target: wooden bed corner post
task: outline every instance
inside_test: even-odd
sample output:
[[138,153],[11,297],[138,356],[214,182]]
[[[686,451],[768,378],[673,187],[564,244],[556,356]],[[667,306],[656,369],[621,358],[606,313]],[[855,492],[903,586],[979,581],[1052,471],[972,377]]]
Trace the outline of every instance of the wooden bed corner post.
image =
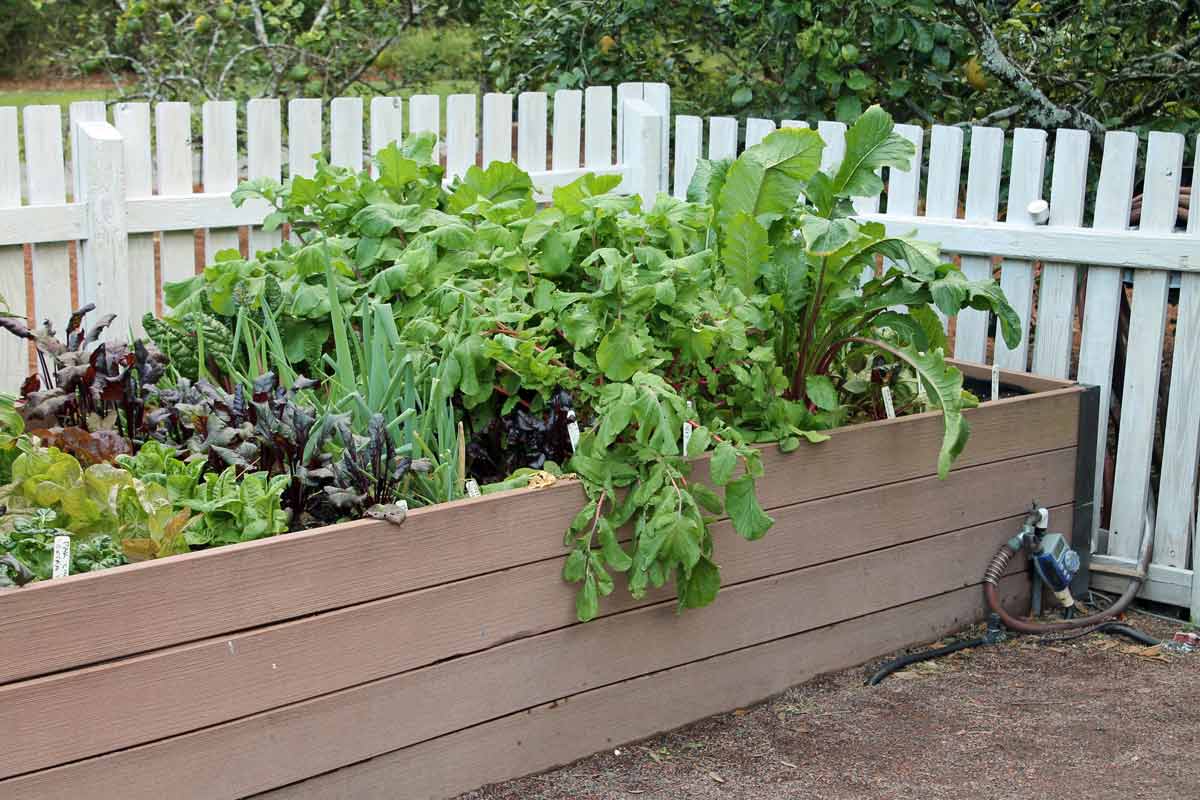
[[1086,597],[1090,581],[1090,562],[1099,509],[1095,505],[1095,489],[1097,449],[1094,445],[1099,429],[1100,387],[1096,385],[1082,385],[1084,389],[1080,396],[1079,407],[1074,510],[1071,546],[1080,556],[1080,567],[1072,582],[1071,591],[1076,598]]
[[76,122],[73,136],[78,152],[78,170],[75,176],[75,200],[84,205],[84,238],[81,243],[79,265],[79,295],[81,304],[94,303],[105,313],[114,313],[122,325],[131,325],[131,288],[128,284],[128,245],[123,140],[116,128],[104,121],[81,120]]

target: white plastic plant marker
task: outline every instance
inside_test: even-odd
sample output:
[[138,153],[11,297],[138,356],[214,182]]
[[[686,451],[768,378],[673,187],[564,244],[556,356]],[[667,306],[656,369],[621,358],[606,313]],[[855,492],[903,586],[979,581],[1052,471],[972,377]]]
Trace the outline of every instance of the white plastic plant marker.
[[577,449],[580,436],[580,431],[574,411],[570,410],[568,413],[568,420],[567,429],[573,453]]
[[69,575],[70,565],[71,538],[67,535],[55,535],[53,542],[52,571],[52,579],[58,579]]
[[682,426],[682,451],[686,456],[693,429],[690,418],[693,408],[693,404],[691,400],[687,401],[688,419],[685,419]]
[[468,497],[481,497],[481,492],[478,483],[474,478],[468,478],[465,482],[465,490]]
[[881,392],[887,418],[892,420],[896,417],[892,393],[890,387],[886,386],[882,388]]
[[999,365],[993,363],[991,370],[991,400],[996,402],[1000,397],[1000,370]]

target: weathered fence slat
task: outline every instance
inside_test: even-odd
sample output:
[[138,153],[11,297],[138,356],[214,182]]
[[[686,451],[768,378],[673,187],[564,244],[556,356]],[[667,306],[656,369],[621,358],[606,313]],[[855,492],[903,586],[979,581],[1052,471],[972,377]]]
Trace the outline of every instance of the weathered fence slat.
[[[1047,136],[1044,130],[1019,129],[1014,133],[1006,218],[1006,224],[1010,226],[1032,226],[1033,222],[1027,210],[1030,202],[1041,199],[1045,165]],[[995,363],[1003,368],[1021,371],[1027,370],[1029,332],[1033,293],[1033,263],[1017,259],[1005,259],[1001,266],[1001,287],[1021,321],[1021,340],[1015,348],[1010,349],[1001,338],[995,342]]]
[[[1135,274],[1127,351],[1121,410],[1108,554],[1131,559],[1136,557],[1151,502],[1150,477],[1154,449],[1162,350],[1166,325],[1169,274],[1166,270],[1144,269]],[[1141,222],[1142,230],[1169,231],[1173,229],[1177,213],[1184,140],[1180,134],[1156,132],[1150,135],[1146,164]],[[1180,531],[1164,531],[1155,541],[1155,562],[1163,559],[1170,550],[1179,546]]]
[[[231,101],[207,101],[202,106],[203,151],[202,160],[202,183],[206,192],[221,193],[233,192],[238,182],[237,136],[237,104]],[[212,261],[218,251],[239,249],[238,233],[237,229],[219,229],[209,228],[206,232],[206,263]]]
[[[975,221],[992,222],[997,219],[1004,147],[1004,132],[998,128],[972,127],[971,132],[964,219]],[[954,351],[955,357],[981,363],[985,362],[988,336],[989,312],[967,309],[957,315]],[[963,254],[960,265],[965,276],[972,280],[990,279],[992,275],[992,258],[985,256]]]
[[512,95],[495,93],[487,93],[483,99],[483,122],[482,159],[484,168],[496,161],[508,162],[512,160],[512,126],[513,120]]
[[447,97],[446,164],[446,175],[451,178],[464,176],[469,167],[474,166],[476,159],[476,96],[472,94],[457,94]]
[[[66,183],[63,149],[61,113],[59,106],[27,106],[23,113],[26,159],[29,187],[29,205],[62,204],[66,199]],[[71,311],[72,293],[68,248],[66,243],[35,244],[32,248],[32,266],[34,276],[34,318],[38,323],[48,318],[57,329],[64,325]]]
[[403,103],[401,97],[376,97],[371,99],[370,110],[370,134],[369,154],[373,157],[390,144],[403,142]]
[[551,168],[556,171],[560,170],[577,169],[580,165],[582,122],[583,94],[580,90],[557,90],[554,95],[553,112],[553,127]]
[[[252,179],[267,179],[280,182],[282,175],[282,139],[280,102],[275,99],[253,99],[248,102],[246,114],[247,124],[247,178]],[[271,249],[281,244],[280,230],[268,231],[259,226],[253,226],[249,233],[249,254],[252,258],[257,252]]]
[[288,133],[289,177],[300,176],[310,178],[315,174],[316,160],[324,151],[323,142],[323,109],[320,99],[292,99],[288,105],[287,123]]
[[[931,133],[929,164],[926,194],[925,218],[952,219],[957,218],[960,182],[962,170],[963,132],[961,128],[946,126],[933,126]],[[944,328],[946,324],[945,316],[938,310]]]
[[585,130],[584,163],[587,168],[609,167],[613,162],[613,92],[610,86],[593,86],[585,89]]
[[[1097,425],[1095,495],[1093,506],[1098,521],[1104,494],[1104,474],[1108,437],[1109,417],[1112,398],[1111,385],[1116,353],[1118,319],[1121,302],[1122,282],[1121,269],[1113,267],[1090,266],[1088,272],[1077,375],[1080,382],[1098,386],[1100,395]],[[1138,149],[1138,138],[1133,132],[1111,132],[1106,134],[1095,203],[1093,227],[1098,230],[1124,230],[1129,222]]]
[[409,101],[409,130],[410,134],[425,132],[433,133],[435,140],[435,146],[432,159],[437,162],[438,144],[440,140],[440,98],[436,95],[413,95]]
[[696,116],[678,115],[675,121],[675,153],[673,179],[673,197],[685,199],[702,150],[703,120]]
[[738,122],[735,118],[725,117],[711,117],[710,122],[708,152],[708,158],[713,160],[736,157],[738,144]]
[[768,135],[777,129],[773,120],[754,118],[748,118],[746,125],[746,133],[745,148],[749,148],[759,143]]
[[[17,110],[13,107],[0,107],[0,210],[21,207],[21,194]],[[7,304],[8,310],[20,317],[25,317],[27,310],[24,253],[20,245],[0,246],[0,295]],[[28,349],[25,341],[13,336],[5,336],[0,341],[0,391],[16,392],[28,368]]]
[[[160,103],[155,107],[156,161],[159,194],[176,196],[191,195],[193,191],[191,108],[188,103]],[[159,247],[161,280],[164,287],[169,283],[184,280],[195,274],[195,238],[193,232],[171,231],[161,234]]]
[[75,178],[75,199],[87,208],[85,236],[80,245],[78,267],[81,287],[87,287],[89,296],[104,299],[104,311],[127,323],[134,319],[128,264],[128,240],[122,140],[118,130],[106,122],[86,120],[76,124],[78,166]]
[[523,92],[518,97],[517,160],[518,167],[528,172],[540,172],[546,170],[547,140],[547,95],[543,92]]
[[358,97],[334,98],[330,104],[330,163],[334,166],[360,171],[363,166],[363,99]]

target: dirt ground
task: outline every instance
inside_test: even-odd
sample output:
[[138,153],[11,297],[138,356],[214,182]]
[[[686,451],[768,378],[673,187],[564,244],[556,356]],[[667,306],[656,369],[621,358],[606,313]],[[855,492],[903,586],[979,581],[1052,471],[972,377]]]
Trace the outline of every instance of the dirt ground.
[[[865,677],[887,659],[814,679],[758,706],[715,716],[681,729],[537,776],[491,786],[462,796],[459,800],[652,800],[699,799],[796,800],[1017,798],[1112,800],[1200,798],[1200,654],[1168,654],[1098,633],[1074,640],[1044,644],[1027,636],[908,668],[873,688],[863,686]],[[1183,626],[1134,613],[1127,622],[1156,636],[1166,637]]]

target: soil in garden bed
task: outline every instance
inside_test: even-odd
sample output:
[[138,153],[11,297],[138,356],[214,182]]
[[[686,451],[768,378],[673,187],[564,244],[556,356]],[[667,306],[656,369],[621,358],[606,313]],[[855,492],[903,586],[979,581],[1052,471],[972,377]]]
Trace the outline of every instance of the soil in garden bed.
[[[1046,645],[1027,637],[910,668],[875,688],[863,687],[864,677],[884,659],[810,681],[760,705],[717,716],[649,740],[598,755],[553,772],[496,785],[461,796],[458,800],[783,800],[918,799],[923,800],[1081,798],[1097,800],[1200,798],[1200,653],[1169,656],[1095,633],[1081,639]],[[1134,613],[1129,623],[1162,638],[1181,627]]]
[[[990,381],[964,376],[963,383],[963,388],[975,395],[982,403],[991,400],[991,386]],[[999,389],[999,398],[1005,398],[1028,395],[1030,391],[1024,388],[1001,382]]]

